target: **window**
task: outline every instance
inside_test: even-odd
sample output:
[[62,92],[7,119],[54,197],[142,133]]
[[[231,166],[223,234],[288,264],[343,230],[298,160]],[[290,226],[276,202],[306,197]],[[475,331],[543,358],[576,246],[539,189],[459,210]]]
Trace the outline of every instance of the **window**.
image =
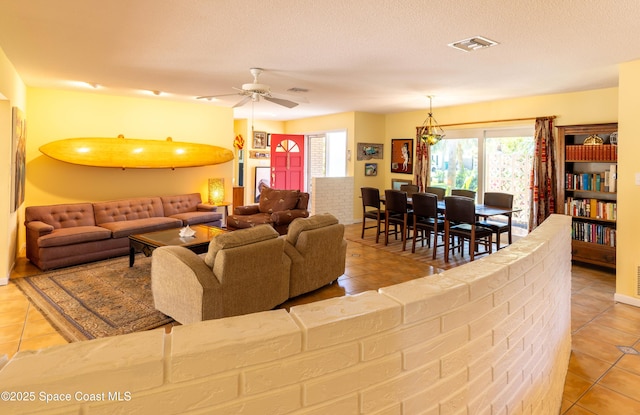
[[312,177],[342,177],[346,176],[346,168],[347,162],[346,158],[347,142],[347,136],[346,131],[336,131],[307,135],[308,145],[308,151],[307,155],[308,159],[308,169],[309,185]]
[[477,192],[477,203],[482,203],[482,194],[492,191],[514,194],[514,207],[522,210],[513,216],[513,226],[527,230],[530,199],[529,183],[533,157],[534,143],[534,126],[521,128],[474,130],[446,130],[446,138],[431,148],[431,186],[445,187],[449,195],[452,188],[469,189]]

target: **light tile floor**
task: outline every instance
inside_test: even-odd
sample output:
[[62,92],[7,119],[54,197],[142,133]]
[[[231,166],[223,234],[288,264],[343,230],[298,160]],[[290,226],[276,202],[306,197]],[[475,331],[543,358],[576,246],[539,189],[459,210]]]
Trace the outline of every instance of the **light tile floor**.
[[[640,312],[639,308],[613,302],[616,275],[612,272],[573,265],[572,270],[572,354],[566,380],[561,414],[574,415],[590,414],[603,415],[640,414]],[[339,278],[338,283],[288,301],[282,307],[287,308],[293,305],[375,289],[435,273],[467,262],[467,257],[457,257],[445,265],[440,252],[435,261],[431,261],[430,248],[418,248],[415,254],[400,249],[400,241],[393,240],[386,249],[376,248],[372,231],[368,231],[363,243],[348,241],[346,274]],[[34,350],[66,342],[12,282],[0,288],[0,355],[12,356],[19,351]],[[10,277],[14,279],[38,271],[22,257]],[[347,238],[360,241],[360,225],[349,225],[346,230]]]

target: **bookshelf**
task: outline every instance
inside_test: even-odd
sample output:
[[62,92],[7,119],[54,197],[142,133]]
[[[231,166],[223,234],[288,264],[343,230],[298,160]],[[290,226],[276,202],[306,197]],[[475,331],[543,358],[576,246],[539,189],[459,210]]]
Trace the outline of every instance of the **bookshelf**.
[[[557,186],[558,192],[556,213],[572,215],[572,260],[612,268],[616,267],[617,172],[617,145],[611,143],[610,135],[618,130],[617,123],[558,126],[556,147],[557,163]],[[590,145],[584,144],[587,139],[594,136],[601,138],[604,143]]]

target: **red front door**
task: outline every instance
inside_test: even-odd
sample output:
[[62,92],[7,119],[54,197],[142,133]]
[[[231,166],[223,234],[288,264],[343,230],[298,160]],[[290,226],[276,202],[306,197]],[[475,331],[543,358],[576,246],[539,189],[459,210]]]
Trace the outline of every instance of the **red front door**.
[[278,189],[300,190],[304,192],[304,135],[271,134],[271,187]]

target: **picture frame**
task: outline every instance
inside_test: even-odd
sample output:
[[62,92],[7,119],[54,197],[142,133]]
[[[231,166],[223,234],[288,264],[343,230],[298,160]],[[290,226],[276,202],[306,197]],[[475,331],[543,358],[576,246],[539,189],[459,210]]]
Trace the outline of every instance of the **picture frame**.
[[12,127],[11,172],[12,179],[11,200],[11,212],[17,211],[24,201],[25,195],[26,163],[26,121],[23,112],[17,107],[12,107]]
[[255,149],[266,149],[267,145],[267,133],[263,131],[254,131],[253,134],[253,146],[251,146]]
[[409,174],[413,174],[413,139],[391,139],[391,172],[396,173]]
[[383,144],[367,143],[357,143],[357,160],[362,161],[362,160],[379,159],[383,159]]
[[404,185],[410,185],[412,184],[412,180],[398,179],[392,179],[391,182],[391,188],[394,190],[401,190],[401,186]]
[[365,170],[364,172],[365,176],[377,176],[377,169],[378,164],[376,163],[365,163]]
[[255,203],[258,203],[260,198],[260,194],[264,186],[270,186],[270,166],[255,166],[255,181],[254,185],[255,195],[254,199]]

